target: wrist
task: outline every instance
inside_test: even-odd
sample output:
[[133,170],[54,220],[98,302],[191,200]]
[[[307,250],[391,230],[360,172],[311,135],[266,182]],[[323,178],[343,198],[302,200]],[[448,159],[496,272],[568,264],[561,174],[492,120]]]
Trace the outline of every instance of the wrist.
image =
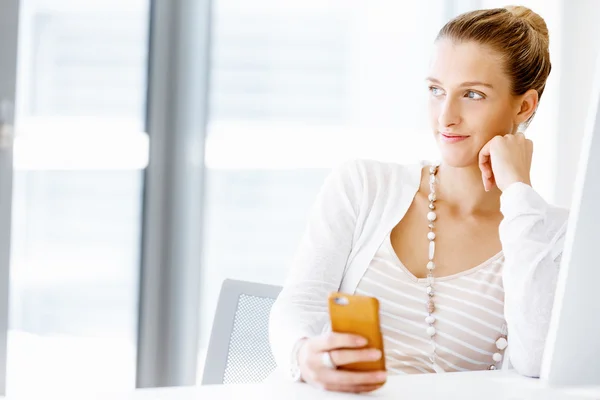
[[515,176],[506,181],[501,189],[503,191],[505,190],[512,185],[516,183],[522,183],[526,185],[531,186],[531,181],[529,176]]
[[292,350],[291,358],[290,371],[290,376],[293,381],[298,382],[303,382],[302,376],[301,365],[301,352],[308,338],[303,338],[298,340],[294,346]]

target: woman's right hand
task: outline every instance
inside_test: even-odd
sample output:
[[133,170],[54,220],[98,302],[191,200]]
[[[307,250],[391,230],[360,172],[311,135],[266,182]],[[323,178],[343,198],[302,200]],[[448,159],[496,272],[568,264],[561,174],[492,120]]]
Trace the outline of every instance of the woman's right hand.
[[305,339],[298,352],[298,361],[303,380],[312,385],[331,391],[357,393],[369,392],[378,389],[385,383],[387,376],[386,371],[366,372],[355,372],[329,368],[322,363],[323,353],[329,352],[333,363],[338,367],[352,363],[378,360],[383,356],[379,350],[372,348],[365,348],[367,341],[360,336],[330,332],[317,337]]

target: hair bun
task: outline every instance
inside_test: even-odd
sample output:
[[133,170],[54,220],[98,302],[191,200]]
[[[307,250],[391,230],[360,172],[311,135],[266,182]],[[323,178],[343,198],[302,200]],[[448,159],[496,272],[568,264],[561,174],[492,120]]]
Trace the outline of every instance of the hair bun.
[[538,33],[539,33],[546,42],[549,42],[549,32],[546,24],[543,18],[539,15],[528,8],[523,6],[506,6],[504,8],[516,17],[526,22]]

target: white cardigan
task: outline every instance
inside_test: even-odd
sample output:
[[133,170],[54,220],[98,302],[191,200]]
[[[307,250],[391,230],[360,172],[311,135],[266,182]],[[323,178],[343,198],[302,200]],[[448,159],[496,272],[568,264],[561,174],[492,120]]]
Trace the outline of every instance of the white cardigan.
[[[272,308],[270,323],[270,341],[275,360],[284,373],[290,369],[294,345],[302,338],[316,336],[330,329],[326,299],[331,291],[353,293],[384,238],[403,217],[411,204],[420,185],[421,165],[403,165],[366,160],[354,160],[335,168],[325,181],[309,216],[307,227],[292,262],[287,280],[279,297]],[[514,368],[521,374],[534,377],[539,376],[543,351],[548,330],[556,283],[568,217],[566,210],[549,205],[528,185],[516,183],[507,188],[501,196],[501,211],[504,217],[498,229],[504,254],[503,281],[505,296],[504,314],[507,322],[510,354],[506,356]]]

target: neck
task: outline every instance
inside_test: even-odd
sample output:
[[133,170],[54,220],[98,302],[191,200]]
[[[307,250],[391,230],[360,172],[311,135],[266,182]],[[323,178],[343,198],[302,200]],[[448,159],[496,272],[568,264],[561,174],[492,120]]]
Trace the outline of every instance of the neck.
[[[482,180],[481,172],[478,165],[474,165],[460,168],[453,167],[442,163],[438,169],[437,176],[436,191],[440,200],[444,202],[459,215],[468,215],[494,212],[498,212],[500,207],[500,199],[501,191],[496,187],[488,192],[485,191]],[[426,180],[427,190],[429,191],[428,184],[429,180]]]

